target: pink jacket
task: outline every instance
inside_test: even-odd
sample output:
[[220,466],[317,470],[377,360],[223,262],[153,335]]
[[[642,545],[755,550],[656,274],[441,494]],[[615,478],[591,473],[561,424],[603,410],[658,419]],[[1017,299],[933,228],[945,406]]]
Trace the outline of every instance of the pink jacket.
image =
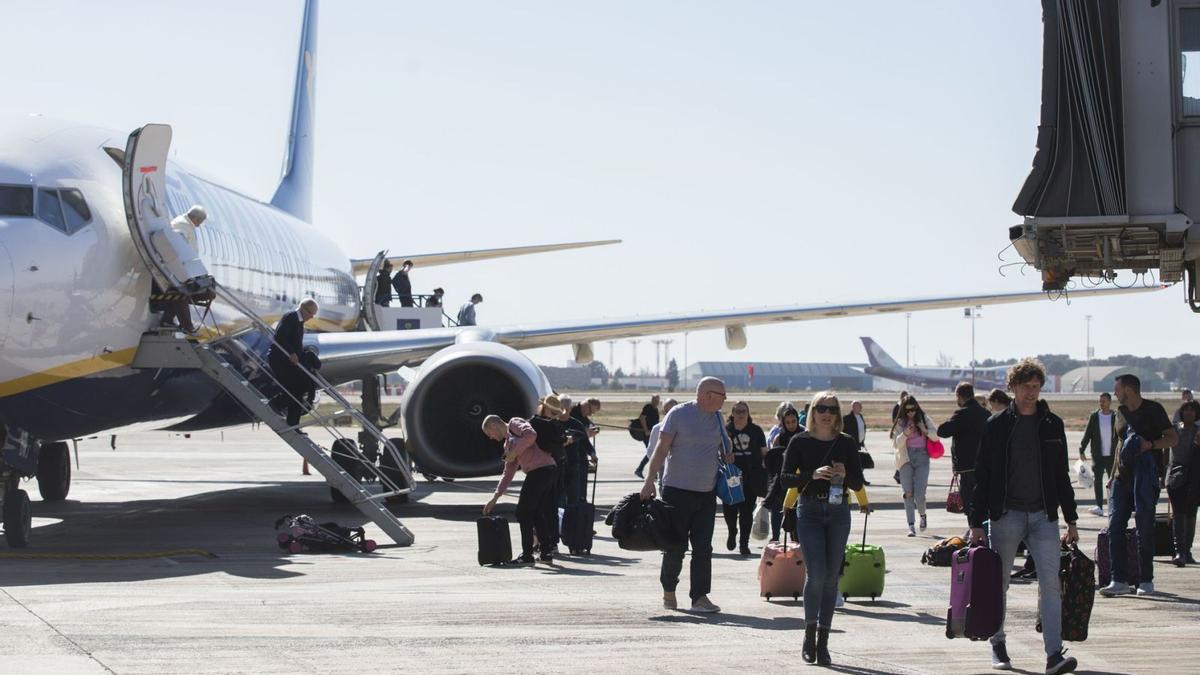
[[518,467],[526,474],[543,467],[556,465],[553,458],[536,445],[537,433],[525,419],[514,417],[509,421],[504,448],[506,455],[511,455],[511,459],[506,463],[502,477],[496,489],[496,495],[503,496],[514,479]]

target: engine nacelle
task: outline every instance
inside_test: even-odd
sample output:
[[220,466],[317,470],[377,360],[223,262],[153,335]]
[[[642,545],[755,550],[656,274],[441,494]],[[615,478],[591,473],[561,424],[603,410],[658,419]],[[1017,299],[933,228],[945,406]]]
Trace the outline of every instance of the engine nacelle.
[[550,384],[540,369],[525,355],[509,347],[493,342],[465,342],[444,349],[427,360],[407,388],[401,402],[407,446],[422,469],[439,476],[452,477],[472,477],[498,474],[501,469],[499,444],[487,438],[481,431],[482,420],[489,414],[495,414],[507,420],[513,416],[528,417],[541,398],[551,392]]

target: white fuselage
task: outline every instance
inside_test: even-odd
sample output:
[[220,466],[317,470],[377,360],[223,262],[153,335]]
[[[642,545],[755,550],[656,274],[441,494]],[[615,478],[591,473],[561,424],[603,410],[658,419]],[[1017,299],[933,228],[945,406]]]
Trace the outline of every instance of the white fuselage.
[[[164,387],[173,374],[138,372],[128,368],[142,334],[160,319],[150,311],[151,276],[134,249],[126,220],[121,187],[121,168],[106,147],[121,155],[127,140],[122,133],[36,117],[5,119],[0,126],[0,186],[26,186],[33,189],[33,216],[0,214],[0,422],[21,426],[42,438],[65,438],[139,422],[185,418],[202,411],[218,391],[185,379]],[[322,311],[308,326],[320,330],[352,330],[359,316],[359,297],[348,259],[336,242],[298,218],[168,164],[167,197],[172,217],[200,203],[210,215],[198,232],[200,256],[219,284],[233,290],[264,319],[272,322],[304,298],[314,297]],[[74,188],[84,196],[91,219],[70,233],[52,225],[39,208],[40,190]],[[228,325],[244,320],[218,303],[206,325]]]

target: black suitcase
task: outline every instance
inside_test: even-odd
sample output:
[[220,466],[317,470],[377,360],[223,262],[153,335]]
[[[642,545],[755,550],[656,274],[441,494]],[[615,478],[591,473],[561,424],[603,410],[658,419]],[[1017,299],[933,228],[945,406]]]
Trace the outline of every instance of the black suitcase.
[[509,524],[506,518],[498,516],[487,516],[477,519],[478,545],[478,565],[502,565],[511,562],[513,558]]
[[1172,513],[1156,514],[1153,531],[1154,557],[1173,557],[1176,553],[1176,549],[1172,531]]
[[564,510],[560,535],[561,540],[572,555],[590,554],[592,548],[595,523],[595,509],[594,502],[598,469],[593,479],[592,494],[592,502],[581,502],[567,506]]

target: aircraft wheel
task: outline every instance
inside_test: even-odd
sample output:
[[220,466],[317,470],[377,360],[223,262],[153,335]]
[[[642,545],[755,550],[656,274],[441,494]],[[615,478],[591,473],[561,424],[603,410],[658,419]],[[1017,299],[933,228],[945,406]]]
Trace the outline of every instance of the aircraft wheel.
[[55,442],[42,445],[39,451],[37,473],[38,488],[43,501],[52,502],[64,500],[69,493],[72,471],[71,467],[69,447],[66,442]]
[[22,548],[27,546],[30,540],[32,527],[32,511],[31,504],[27,491],[19,489],[6,490],[3,502],[3,523],[5,531],[5,538],[9,546],[13,548]]

